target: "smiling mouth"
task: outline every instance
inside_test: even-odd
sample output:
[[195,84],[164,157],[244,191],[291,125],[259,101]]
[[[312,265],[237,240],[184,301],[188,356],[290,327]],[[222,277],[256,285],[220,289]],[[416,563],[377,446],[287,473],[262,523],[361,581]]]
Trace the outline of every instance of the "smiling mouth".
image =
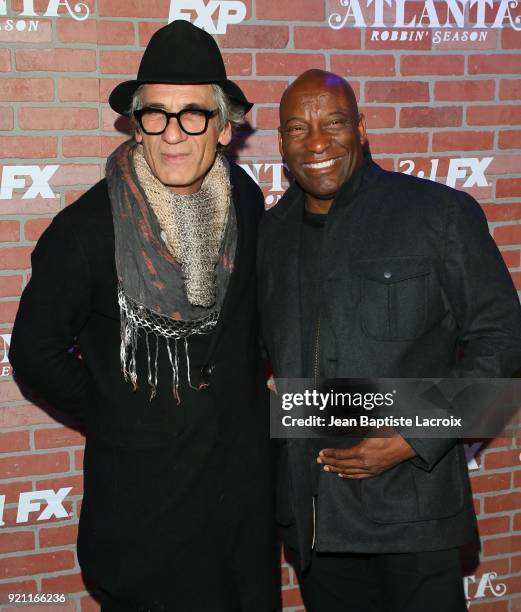
[[340,157],[336,158],[335,158],[319,162],[306,163],[302,164],[304,168],[315,169],[322,169],[326,168],[331,167],[342,158]]

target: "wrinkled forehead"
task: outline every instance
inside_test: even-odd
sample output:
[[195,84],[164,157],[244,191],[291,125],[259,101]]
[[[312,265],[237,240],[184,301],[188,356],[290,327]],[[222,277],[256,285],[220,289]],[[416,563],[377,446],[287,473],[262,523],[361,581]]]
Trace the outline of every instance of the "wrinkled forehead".
[[335,112],[342,112],[348,114],[356,112],[356,102],[353,103],[344,84],[337,81],[319,84],[313,83],[303,83],[289,90],[281,102],[280,113],[282,120],[287,120],[287,118],[296,114],[305,114],[326,111],[330,113]]

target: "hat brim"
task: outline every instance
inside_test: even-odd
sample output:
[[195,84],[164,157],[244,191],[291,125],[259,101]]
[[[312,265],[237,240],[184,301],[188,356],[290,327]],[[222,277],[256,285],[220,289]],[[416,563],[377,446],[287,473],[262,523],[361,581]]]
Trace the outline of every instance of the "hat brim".
[[232,81],[227,79],[221,81],[203,82],[178,82],[162,81],[132,80],[121,83],[114,88],[109,97],[109,104],[113,110],[124,116],[130,116],[130,107],[133,95],[137,88],[144,84],[162,83],[171,84],[218,84],[232,100],[243,107],[246,113],[253,107],[253,103],[249,102],[238,85]]

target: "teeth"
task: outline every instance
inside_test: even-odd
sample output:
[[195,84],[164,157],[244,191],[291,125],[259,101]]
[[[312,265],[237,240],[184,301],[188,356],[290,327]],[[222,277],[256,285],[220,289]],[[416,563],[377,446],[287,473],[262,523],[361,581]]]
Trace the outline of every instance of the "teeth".
[[340,158],[337,158],[333,159],[321,162],[304,164],[303,163],[304,167],[315,169],[318,169],[330,167],[335,164],[338,160]]

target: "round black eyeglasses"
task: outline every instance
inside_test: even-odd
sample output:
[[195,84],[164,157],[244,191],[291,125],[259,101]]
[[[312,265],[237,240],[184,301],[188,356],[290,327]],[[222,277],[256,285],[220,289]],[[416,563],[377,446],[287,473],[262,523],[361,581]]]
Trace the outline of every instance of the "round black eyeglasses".
[[218,113],[218,109],[213,110],[201,109],[184,109],[178,112],[168,112],[162,109],[145,107],[141,109],[134,111],[134,115],[144,133],[148,135],[158,135],[164,133],[172,117],[176,119],[182,131],[189,135],[199,135],[204,133],[207,129],[209,120]]

